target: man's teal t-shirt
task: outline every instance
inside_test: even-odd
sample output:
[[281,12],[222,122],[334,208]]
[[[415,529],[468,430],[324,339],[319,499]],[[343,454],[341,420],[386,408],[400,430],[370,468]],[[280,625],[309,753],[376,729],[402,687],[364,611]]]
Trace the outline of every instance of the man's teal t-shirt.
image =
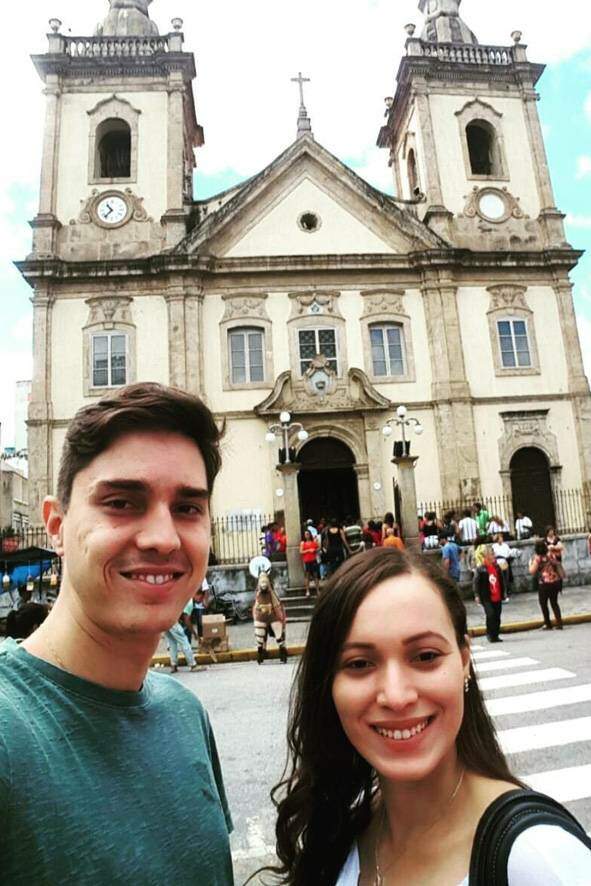
[[149,673],[140,692],[113,691],[71,675],[27,653],[10,639],[0,645],[0,883],[42,886],[111,886],[134,883],[138,886],[233,886],[229,836],[231,825],[214,738],[206,712],[194,695],[168,676]]

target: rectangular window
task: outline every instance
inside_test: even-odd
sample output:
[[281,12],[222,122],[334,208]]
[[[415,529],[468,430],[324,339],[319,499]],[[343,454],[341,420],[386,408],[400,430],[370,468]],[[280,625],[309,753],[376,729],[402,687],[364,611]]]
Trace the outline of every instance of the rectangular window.
[[231,376],[232,384],[243,384],[261,382],[265,381],[264,362],[264,333],[258,330],[238,329],[229,333]]
[[503,368],[528,368],[532,365],[528,338],[527,321],[523,320],[503,320],[497,322],[502,364]]
[[404,376],[405,372],[404,359],[404,341],[402,327],[397,325],[389,326],[375,326],[370,329],[370,335],[372,358],[373,374],[377,377]]
[[127,383],[127,336],[122,334],[107,334],[103,335],[93,335],[92,340],[92,387],[111,387],[122,386]]
[[319,329],[303,329],[298,331],[299,343],[300,373],[302,376],[309,368],[314,357],[320,354],[324,355],[328,360],[328,367],[338,374],[337,344],[336,341],[336,329],[321,328]]

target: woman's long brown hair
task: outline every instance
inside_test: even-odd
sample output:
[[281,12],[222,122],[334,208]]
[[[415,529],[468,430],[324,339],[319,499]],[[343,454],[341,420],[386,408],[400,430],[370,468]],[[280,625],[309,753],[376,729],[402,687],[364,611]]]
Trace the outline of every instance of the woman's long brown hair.
[[[305,651],[300,663],[291,696],[288,735],[289,757],[283,778],[271,793],[278,813],[276,829],[278,866],[264,869],[276,875],[275,880],[287,886],[334,886],[354,842],[368,826],[372,815],[372,800],[377,789],[377,775],[350,743],[343,730],[332,698],[332,686],[340,652],[359,607],[374,588],[387,579],[414,573],[426,577],[440,594],[449,613],[459,649],[465,648],[467,631],[466,609],[455,584],[444,574],[432,557],[385,548],[374,548],[347,561],[329,581],[318,600],[312,619]],[[468,771],[521,785],[511,773],[498,743],[494,726],[488,714],[471,664],[471,681],[465,699],[464,715],[457,739],[458,757]]]

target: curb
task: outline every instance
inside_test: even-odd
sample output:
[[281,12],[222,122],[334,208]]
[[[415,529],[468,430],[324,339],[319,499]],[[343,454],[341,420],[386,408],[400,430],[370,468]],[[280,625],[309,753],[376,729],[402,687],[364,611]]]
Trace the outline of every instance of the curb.
[[[215,662],[210,654],[200,653],[195,655],[196,664],[203,665],[241,663],[256,660],[257,656],[256,648],[217,653]],[[541,618],[527,621],[510,623],[501,626],[501,634],[507,634],[525,632],[540,629],[544,623]],[[591,622],[591,612],[565,616],[563,618],[563,625],[577,625]],[[170,667],[170,655],[159,655],[152,658],[152,667]],[[289,657],[298,657],[302,655],[305,648],[303,644],[288,646]],[[486,630],[484,626],[469,628],[468,635],[475,638],[486,636]],[[276,647],[267,651],[267,659],[279,659],[279,651]],[[179,658],[179,664],[186,663],[182,654]]]

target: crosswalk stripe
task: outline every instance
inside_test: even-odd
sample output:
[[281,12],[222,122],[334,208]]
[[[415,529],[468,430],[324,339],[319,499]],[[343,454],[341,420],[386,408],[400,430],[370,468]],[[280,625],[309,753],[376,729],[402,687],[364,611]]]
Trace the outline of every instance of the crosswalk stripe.
[[472,658],[477,661],[488,659],[492,659],[505,657],[509,657],[511,653],[501,650],[486,650],[473,652]]
[[505,659],[498,661],[486,661],[482,663],[476,661],[477,672],[481,673],[497,671],[523,667],[529,667],[541,664],[537,660],[527,657],[521,657],[523,658]]
[[591,684],[568,687],[531,693],[523,695],[487,700],[486,705],[491,716],[498,716],[510,714],[516,714],[548,709],[587,701],[591,701]]
[[567,670],[560,668],[548,668],[535,671],[526,671],[518,673],[500,675],[482,678],[478,682],[482,691],[490,691],[498,689],[552,682],[564,679],[568,679],[576,676],[575,674]]
[[547,794],[564,803],[587,798],[591,796],[591,764],[581,765],[582,766],[571,767],[532,774],[518,775],[519,778],[534,789]]
[[566,745],[591,739],[591,716],[574,719],[538,724],[504,730],[498,733],[499,740],[505,753],[516,753],[533,750]]

